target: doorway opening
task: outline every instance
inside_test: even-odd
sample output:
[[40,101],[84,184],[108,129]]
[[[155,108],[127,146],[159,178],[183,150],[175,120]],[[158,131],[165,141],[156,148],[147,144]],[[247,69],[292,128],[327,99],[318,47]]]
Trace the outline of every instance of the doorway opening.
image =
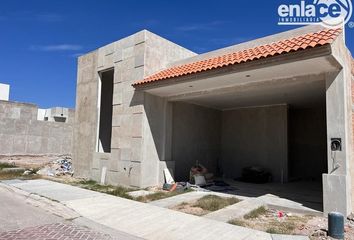
[[98,148],[98,152],[110,153],[111,149],[112,122],[113,100],[113,95],[114,73],[114,69],[113,69],[99,73],[100,77],[100,86],[101,84],[99,95],[100,102],[99,103],[99,117]]

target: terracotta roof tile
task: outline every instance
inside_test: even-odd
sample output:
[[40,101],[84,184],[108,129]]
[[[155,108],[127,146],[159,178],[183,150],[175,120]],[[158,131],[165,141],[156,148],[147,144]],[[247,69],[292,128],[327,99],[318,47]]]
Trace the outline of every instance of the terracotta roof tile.
[[236,52],[199,61],[172,67],[156,73],[142,80],[135,82],[133,86],[141,85],[153,82],[196,73],[209,70],[259,59],[287,53],[309,48],[313,48],[319,46],[332,43],[340,33],[342,29],[328,29],[313,33],[310,33],[296,37],[275,42]]

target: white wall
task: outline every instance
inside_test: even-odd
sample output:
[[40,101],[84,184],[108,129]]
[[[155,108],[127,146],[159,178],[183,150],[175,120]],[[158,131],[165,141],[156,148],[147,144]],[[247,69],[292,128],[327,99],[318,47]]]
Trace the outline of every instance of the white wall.
[[37,116],[37,120],[44,121],[44,118],[46,113],[46,109],[38,109]]
[[8,101],[9,99],[9,97],[10,85],[0,83],[0,100],[3,100]]

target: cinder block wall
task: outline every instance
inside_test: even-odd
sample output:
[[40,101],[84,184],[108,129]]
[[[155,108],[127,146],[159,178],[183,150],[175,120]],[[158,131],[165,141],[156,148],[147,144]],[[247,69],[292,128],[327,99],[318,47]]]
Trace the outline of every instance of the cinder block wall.
[[[65,123],[38,121],[37,118],[38,106],[31,104],[4,101],[0,101],[0,154],[2,155],[51,154],[72,154],[73,127],[72,123]],[[73,110],[70,110],[69,116],[73,116]]]

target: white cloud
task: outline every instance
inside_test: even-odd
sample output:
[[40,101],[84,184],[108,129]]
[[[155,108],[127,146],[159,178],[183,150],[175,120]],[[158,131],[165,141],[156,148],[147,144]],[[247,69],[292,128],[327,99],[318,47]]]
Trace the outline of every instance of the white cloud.
[[39,51],[44,51],[48,52],[53,51],[74,51],[81,50],[83,47],[81,45],[69,44],[59,44],[57,45],[34,45],[30,46],[30,50]]

